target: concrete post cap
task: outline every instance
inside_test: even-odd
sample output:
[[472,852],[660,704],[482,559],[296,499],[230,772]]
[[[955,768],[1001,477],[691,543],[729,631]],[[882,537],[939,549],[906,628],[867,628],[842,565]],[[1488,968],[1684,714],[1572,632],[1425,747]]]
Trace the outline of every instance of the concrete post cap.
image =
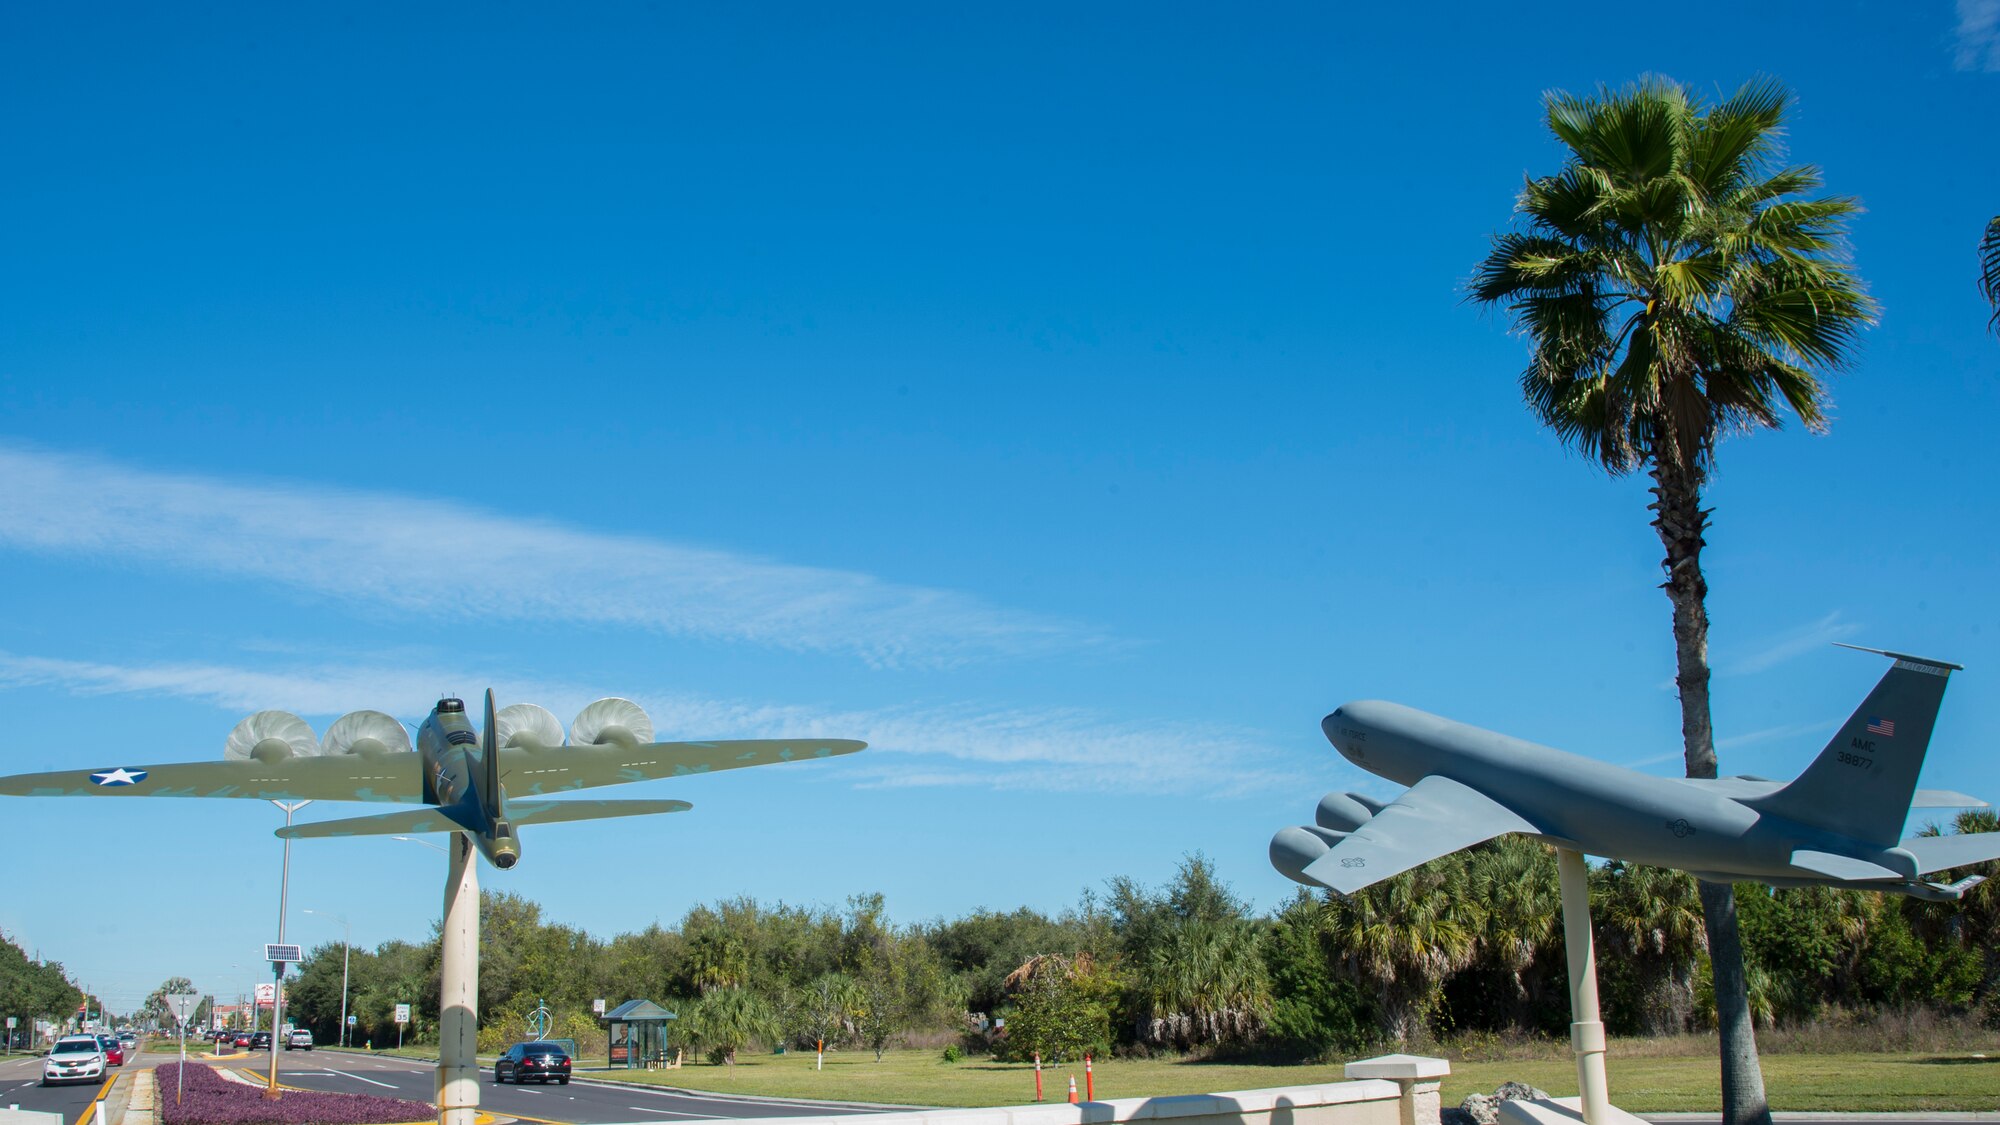
[[1444,1059],[1406,1054],[1393,1054],[1346,1063],[1344,1068],[1347,1079],[1382,1079],[1404,1081],[1417,1081],[1442,1078],[1450,1073],[1449,1063]]

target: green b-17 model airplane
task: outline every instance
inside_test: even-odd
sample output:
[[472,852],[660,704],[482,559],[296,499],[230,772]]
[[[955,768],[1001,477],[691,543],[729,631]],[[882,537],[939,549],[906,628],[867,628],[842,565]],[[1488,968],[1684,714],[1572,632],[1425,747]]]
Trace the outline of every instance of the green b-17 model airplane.
[[420,809],[288,826],[276,834],[289,838],[456,831],[468,835],[493,865],[506,870],[518,862],[520,825],[687,811],[692,805],[676,799],[541,799],[545,794],[852,753],[866,747],[861,741],[832,739],[653,742],[651,723],[637,706],[624,699],[603,699],[583,709],[565,741],[559,721],[542,707],[518,704],[496,713],[492,693],[486,692],[484,726],[474,729],[459,698],[441,698],[419,728],[414,752],[401,723],[382,712],[358,711],[340,718],[318,740],[304,721],[284,712],[262,711],[240,722],[228,741],[224,761],[68,770],[0,777],[0,795],[248,798],[276,801],[340,800],[423,804]]

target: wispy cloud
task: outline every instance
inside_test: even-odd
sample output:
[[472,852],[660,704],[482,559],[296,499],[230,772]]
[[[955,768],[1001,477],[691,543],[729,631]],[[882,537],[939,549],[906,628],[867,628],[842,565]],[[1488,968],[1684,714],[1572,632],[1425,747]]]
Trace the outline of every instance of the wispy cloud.
[[1828,722],[1806,722],[1776,726],[1717,739],[1715,745],[1718,750],[1738,749],[1768,742],[1794,739],[1809,735],[1825,736],[1838,728],[1838,723]]
[[1971,71],[2000,71],[2000,0],[1957,0],[1957,14],[1955,62],[1957,69]]
[[[871,752],[840,766],[858,786],[874,788],[950,787],[1055,792],[1073,791],[1232,796],[1281,791],[1295,794],[1327,781],[1296,769],[1256,733],[1167,721],[1127,722],[1075,709],[987,708],[972,706],[836,710],[633,691],[633,697],[649,712],[659,738],[770,737],[836,737],[865,739]],[[215,664],[111,665],[0,652],[0,687],[56,689],[73,695],[138,694],[197,700],[240,715],[270,707],[323,719],[357,708],[380,709],[410,721],[428,712],[440,685],[492,684],[500,702],[540,703],[566,721],[598,694],[572,684],[489,677],[467,668],[338,666],[246,669]],[[219,724],[214,739],[218,752],[227,729]]]
[[800,651],[854,653],[873,663],[935,665],[1103,646],[1107,638],[1078,624],[995,606],[956,592],[899,584],[856,572],[794,565],[652,538],[604,534],[416,498],[289,484],[242,484],[195,476],[150,473],[98,460],[0,445],[0,545],[46,554],[148,560],[185,570],[261,580],[326,596],[447,618],[481,617],[640,627],[688,637],[747,642]]
[[1815,621],[1757,642],[1751,650],[1726,660],[1718,670],[1726,675],[1746,675],[1764,671],[1803,655],[1857,635],[1860,625],[1843,621],[1836,610]]

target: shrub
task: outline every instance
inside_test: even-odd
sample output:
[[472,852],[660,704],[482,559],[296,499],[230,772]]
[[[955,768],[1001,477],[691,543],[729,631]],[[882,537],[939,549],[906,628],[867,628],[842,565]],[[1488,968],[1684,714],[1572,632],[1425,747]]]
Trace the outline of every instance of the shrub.
[[965,1056],[963,1050],[956,1044],[948,1044],[942,1051],[942,1061],[946,1063],[955,1063],[961,1061]]

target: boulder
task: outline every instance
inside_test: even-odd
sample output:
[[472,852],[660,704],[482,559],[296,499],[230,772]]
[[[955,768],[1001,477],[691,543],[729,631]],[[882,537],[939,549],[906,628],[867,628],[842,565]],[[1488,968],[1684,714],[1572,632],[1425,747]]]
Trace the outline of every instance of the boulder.
[[1459,1108],[1475,1125],[1496,1125],[1498,1117],[1498,1106],[1500,1099],[1490,1095],[1475,1092],[1466,1097]]
[[1524,1083],[1510,1081],[1503,1084],[1496,1089],[1494,1096],[1497,1101],[1514,1100],[1545,1100],[1551,1097],[1548,1092]]

